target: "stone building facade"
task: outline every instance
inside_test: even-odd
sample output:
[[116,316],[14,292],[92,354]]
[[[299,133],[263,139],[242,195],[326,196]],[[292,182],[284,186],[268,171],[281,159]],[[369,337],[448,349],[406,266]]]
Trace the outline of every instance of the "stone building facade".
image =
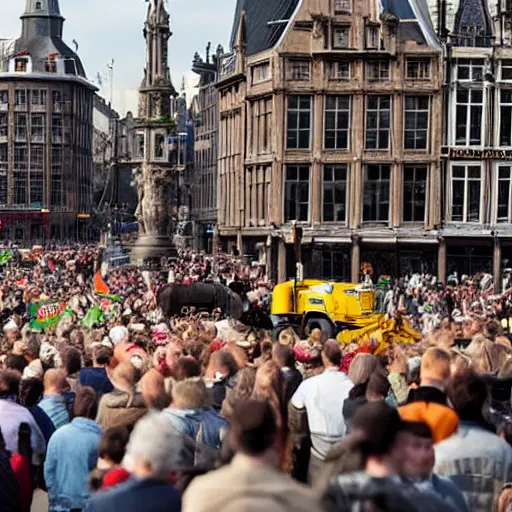
[[92,120],[94,87],[87,79],[79,57],[62,41],[63,19],[57,0],[27,0],[26,10],[22,17],[22,34],[17,40],[0,42],[0,218],[2,222],[1,238],[26,245],[52,239],[64,241],[86,240],[88,236],[88,220],[91,212],[92,190],[91,180],[92,164],[93,124]]
[[440,10],[435,3],[429,6],[437,31],[446,46],[446,91],[442,150],[443,218],[441,249],[446,261],[439,274],[441,279],[453,272],[471,275],[481,271],[492,272],[498,284],[503,269],[512,267],[512,39],[510,7],[506,1],[488,2],[484,0],[448,0]]
[[197,53],[194,59],[192,68],[200,77],[197,94],[193,100],[191,110],[194,123],[194,176],[191,191],[191,215],[193,223],[193,240],[194,248],[198,250],[204,250],[210,253],[213,249],[213,230],[217,217],[217,169],[218,147],[218,97],[216,84],[220,59],[223,49],[219,46],[215,55],[210,56],[210,45],[208,45],[205,61]]
[[224,250],[236,245],[243,253],[269,262],[274,278],[281,280],[295,275],[291,232],[292,220],[304,226],[303,251],[306,275],[339,280],[359,280],[361,263],[370,262],[376,274],[398,274],[413,270],[437,272],[442,188],[440,169],[443,91],[443,53],[423,0],[409,0],[400,3],[344,0],[299,0],[247,2],[238,1],[230,53],[223,55],[217,84],[219,108],[218,203],[218,234]]

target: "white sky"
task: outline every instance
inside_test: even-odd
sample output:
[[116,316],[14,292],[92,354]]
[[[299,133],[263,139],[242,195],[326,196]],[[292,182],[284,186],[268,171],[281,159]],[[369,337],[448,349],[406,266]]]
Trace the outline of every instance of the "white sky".
[[[61,12],[66,19],[64,27],[64,39],[70,47],[74,48],[72,41],[76,40],[79,46],[78,52],[84,64],[89,79],[94,80],[98,72],[106,76],[108,63],[114,58],[114,107],[123,115],[129,110],[137,111],[137,89],[142,79],[144,59],[144,43],[142,31],[147,5],[144,0],[59,0]],[[203,57],[207,43],[211,40],[213,53],[220,43],[227,49],[233,19],[236,0],[169,0],[173,36],[169,45],[169,64],[174,85],[179,91],[183,73],[187,75],[187,83],[192,82],[195,76],[190,70],[194,52],[199,51]],[[0,38],[17,38],[22,28],[19,17],[25,10],[25,0],[0,0]],[[102,93],[108,101],[110,93],[107,83]]]

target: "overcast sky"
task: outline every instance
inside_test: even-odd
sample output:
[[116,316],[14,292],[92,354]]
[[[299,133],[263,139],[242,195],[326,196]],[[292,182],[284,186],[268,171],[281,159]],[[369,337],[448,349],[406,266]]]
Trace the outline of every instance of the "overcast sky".
[[[78,52],[85,66],[89,78],[94,80],[98,72],[104,75],[107,71],[107,65],[113,58],[115,62],[114,89],[114,105],[123,115],[127,109],[136,109],[136,90],[143,76],[144,46],[142,31],[147,5],[144,0],[59,0],[61,12],[66,19],[64,27],[64,40],[73,48],[72,42],[74,38],[79,44]],[[170,8],[173,36],[170,41],[169,50],[169,61],[174,85],[179,90],[182,75],[188,72],[190,83],[194,75],[190,73],[191,62],[196,51],[204,55],[207,43],[211,41],[213,51],[219,43],[227,47],[230,34],[236,0],[168,0]],[[0,0],[0,38],[18,38],[21,28],[20,15],[24,12],[26,0]],[[104,96],[109,96],[109,89],[106,85],[104,92]]]

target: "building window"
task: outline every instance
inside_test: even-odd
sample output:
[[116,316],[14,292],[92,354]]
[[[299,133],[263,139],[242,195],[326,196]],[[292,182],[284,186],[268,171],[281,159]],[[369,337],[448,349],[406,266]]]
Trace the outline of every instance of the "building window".
[[366,49],[374,49],[378,50],[380,47],[380,31],[379,27],[373,26],[367,26],[366,29]]
[[25,106],[27,103],[27,91],[24,89],[16,89],[15,92],[15,105],[18,106]]
[[502,60],[501,63],[501,80],[505,80],[507,81],[512,80],[512,60]]
[[62,148],[57,146],[52,148],[52,153],[51,184],[51,206],[55,208],[59,208],[63,206],[62,197],[62,171],[63,165],[62,161],[63,155]]
[[350,115],[350,96],[346,95],[342,96],[335,96],[329,95],[325,97],[325,112],[324,125],[325,129],[324,142],[325,149],[336,149],[347,150],[349,145]]
[[335,0],[335,6],[334,4],[335,11],[336,13],[351,12],[352,8],[352,4],[351,0]]
[[252,82],[253,84],[267,80],[270,76],[270,62],[267,61],[263,63],[252,66]]
[[155,159],[163,159],[165,155],[164,156],[165,144],[165,135],[163,134],[157,133],[155,136],[155,146],[154,151]]
[[15,113],[15,140],[18,142],[25,142],[27,139],[27,114]]
[[333,29],[333,49],[342,49],[350,47],[350,27],[340,26],[335,26]]
[[31,101],[32,105],[37,106],[45,106],[46,104],[47,95],[47,91],[43,89],[33,89],[32,92],[31,97]]
[[369,96],[367,99],[366,126],[366,150],[376,150],[389,149],[390,135],[390,126],[391,100],[390,96]]
[[365,168],[363,200],[363,222],[379,222],[386,223],[389,221],[390,191],[390,181],[391,167],[388,165],[367,165]]
[[390,77],[390,65],[389,61],[371,61],[366,63],[366,69],[367,77],[369,81],[388,81]]
[[462,81],[479,82],[483,81],[484,75],[484,60],[480,59],[457,59],[457,79]]
[[498,188],[497,223],[512,223],[511,207],[512,203],[511,199],[512,193],[512,166],[500,166],[498,169]]
[[18,72],[27,72],[28,60],[27,58],[16,58],[15,61],[15,71]]
[[346,80],[350,79],[350,63],[347,61],[334,61],[336,62],[331,62],[327,64],[328,68],[328,76],[329,80]]
[[0,112],[0,137],[7,137],[8,135],[8,113],[6,112]]
[[55,143],[62,143],[62,117],[60,116],[52,116],[52,142]]
[[348,167],[345,163],[341,165],[326,165],[324,168],[323,191],[323,222],[346,222],[347,185],[347,171]]
[[426,209],[426,191],[428,170],[427,166],[415,166],[411,165],[404,167],[403,192],[403,199],[404,203],[403,214],[403,222],[424,222]]
[[8,168],[8,148],[7,144],[0,144],[0,205],[4,206],[7,204],[8,194],[8,178],[7,174]]
[[451,222],[469,222],[480,223],[481,181],[481,170],[479,165],[456,165],[452,167],[452,195],[451,199],[452,203]]
[[13,174],[14,180],[14,204],[18,204],[22,205],[27,203],[28,166],[27,154],[27,150],[26,146],[14,145],[14,170]]
[[52,94],[52,99],[53,111],[56,112],[61,112],[62,110],[62,96],[60,91],[53,91]]
[[39,115],[33,114],[31,118],[31,142],[44,142],[45,132],[45,115]]
[[5,106],[9,105],[8,104],[8,91],[6,90],[0,90],[0,105]]
[[135,156],[138,160],[144,158],[145,154],[145,137],[144,133],[137,133],[135,136],[135,142],[134,146]]
[[458,89],[456,92],[456,145],[468,146],[475,145],[481,145],[482,137],[482,122],[483,100],[483,91],[480,89]]
[[309,178],[310,170],[309,166],[286,166],[285,197],[285,221],[290,221],[295,220],[304,222],[308,222],[309,210]]
[[430,98],[426,96],[405,96],[404,143],[404,148],[408,149],[423,150],[427,149],[428,139]]
[[406,60],[406,75],[407,79],[419,80],[430,79],[431,77],[431,63],[430,59],[411,59]]
[[286,75],[288,80],[303,81],[310,81],[310,61],[298,60],[287,60],[287,71]]
[[288,97],[287,126],[287,149],[310,149],[311,113],[311,96],[307,95],[294,95]]
[[55,56],[49,56],[45,61],[45,71],[49,73],[56,73],[57,71],[57,64],[55,58]]
[[500,146],[512,146],[512,90],[508,89],[502,89],[500,92]]
[[43,201],[43,182],[44,160],[44,148],[41,146],[32,146],[30,150],[30,173],[29,177],[30,197],[30,204],[35,204],[42,205]]

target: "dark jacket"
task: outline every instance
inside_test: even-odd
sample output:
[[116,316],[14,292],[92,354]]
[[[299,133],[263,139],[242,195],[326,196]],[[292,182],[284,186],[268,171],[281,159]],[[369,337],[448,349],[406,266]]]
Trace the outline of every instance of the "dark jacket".
[[181,498],[179,492],[167,482],[155,479],[146,479],[142,480],[133,478],[107,491],[100,492],[93,496],[85,506],[84,512],[181,512]]
[[21,510],[19,485],[11,466],[9,453],[6,451],[4,441],[0,431],[0,510],[3,512],[20,512]]
[[455,512],[455,508],[444,502],[435,494],[427,492],[421,492],[412,484],[402,481],[399,477],[379,478],[372,478],[364,472],[358,472],[336,477],[332,479],[327,492],[324,497],[325,511],[330,512],[358,512],[365,509],[361,505],[372,504],[370,510],[377,512]]
[[289,403],[293,395],[303,380],[302,375],[296,368],[292,368],[284,367],[282,369],[283,381],[284,379],[285,396],[286,402]]
[[112,392],[114,388],[106,372],[105,368],[85,368],[80,371],[78,379],[79,386],[88,386],[93,388],[97,392],[99,396]]

